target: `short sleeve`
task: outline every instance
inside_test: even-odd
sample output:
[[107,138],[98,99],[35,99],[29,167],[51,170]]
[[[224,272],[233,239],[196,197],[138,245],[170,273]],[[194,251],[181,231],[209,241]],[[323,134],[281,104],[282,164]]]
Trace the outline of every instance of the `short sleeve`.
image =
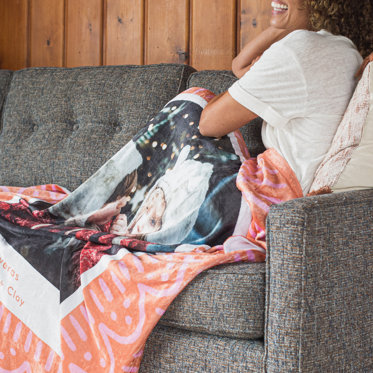
[[231,86],[228,91],[232,98],[251,111],[258,115],[270,125],[276,127],[284,127],[291,119],[304,116],[306,108],[307,96],[307,89],[305,79],[300,65],[293,51],[286,46],[279,43],[275,43],[267,50],[248,72]]

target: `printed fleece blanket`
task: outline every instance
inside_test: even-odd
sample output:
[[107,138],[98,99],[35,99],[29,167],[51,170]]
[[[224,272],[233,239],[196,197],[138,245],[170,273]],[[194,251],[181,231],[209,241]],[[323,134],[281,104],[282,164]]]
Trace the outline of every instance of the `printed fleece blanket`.
[[214,94],[204,89],[192,88],[179,95],[166,105],[133,140],[128,143],[90,178],[72,193],[57,185],[45,185],[26,188],[0,187],[0,372],[138,372],[147,337],[172,301],[192,279],[202,271],[219,264],[241,261],[260,262],[265,260],[265,219],[271,205],[302,196],[301,186],[286,161],[272,148],[255,158],[250,158],[239,131],[219,139],[206,138],[199,134],[198,125],[201,111]]

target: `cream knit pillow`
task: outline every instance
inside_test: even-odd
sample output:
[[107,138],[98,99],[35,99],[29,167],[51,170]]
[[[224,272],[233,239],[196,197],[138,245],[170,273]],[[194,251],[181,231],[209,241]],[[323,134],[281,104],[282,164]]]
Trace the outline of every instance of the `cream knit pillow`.
[[363,75],[357,86],[335,135],[330,149],[316,171],[315,177],[312,185],[310,191],[315,192],[326,187],[330,187],[333,191],[338,192],[360,189],[373,188],[373,61],[366,66]]

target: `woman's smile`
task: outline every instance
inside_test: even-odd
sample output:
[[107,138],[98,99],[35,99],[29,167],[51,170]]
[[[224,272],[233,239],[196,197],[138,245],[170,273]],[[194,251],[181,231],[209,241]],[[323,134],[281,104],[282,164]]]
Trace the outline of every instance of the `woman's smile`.
[[270,23],[274,27],[278,29],[287,30],[291,32],[298,29],[309,29],[309,17],[307,5],[305,0],[287,0],[283,1],[275,0],[271,2],[272,11],[272,15]]
[[284,13],[288,10],[288,6],[285,4],[281,2],[277,1],[272,1],[271,5],[272,7],[272,14],[275,15]]

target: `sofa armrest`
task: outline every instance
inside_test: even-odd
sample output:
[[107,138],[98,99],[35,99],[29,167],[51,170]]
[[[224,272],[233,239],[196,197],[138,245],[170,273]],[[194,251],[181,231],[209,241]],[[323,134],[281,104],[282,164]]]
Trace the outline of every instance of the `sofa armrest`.
[[268,373],[291,372],[373,372],[373,190],[360,191],[303,198],[272,206],[267,221],[267,237],[268,247],[266,269],[266,287],[265,359]]

